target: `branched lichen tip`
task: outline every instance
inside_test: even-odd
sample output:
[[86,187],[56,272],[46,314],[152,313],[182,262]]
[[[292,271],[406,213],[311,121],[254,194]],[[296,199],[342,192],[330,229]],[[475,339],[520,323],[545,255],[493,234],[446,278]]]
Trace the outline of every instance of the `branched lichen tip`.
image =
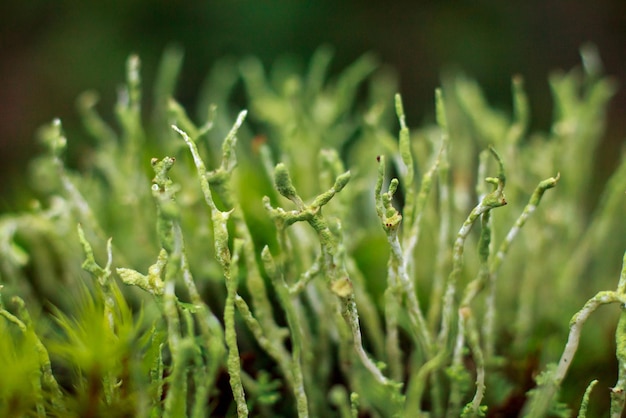
[[293,200],[297,199],[297,194],[288,171],[286,167],[283,163],[276,164],[274,175],[275,185],[277,190],[280,194],[288,199]]

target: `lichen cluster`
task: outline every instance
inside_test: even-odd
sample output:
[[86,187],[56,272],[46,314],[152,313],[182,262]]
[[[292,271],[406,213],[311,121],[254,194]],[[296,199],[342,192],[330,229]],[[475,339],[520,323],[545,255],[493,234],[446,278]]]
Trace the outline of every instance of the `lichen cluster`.
[[[41,197],[30,210],[0,218],[0,330],[0,415],[5,416],[336,416],[477,417],[488,413],[569,416],[568,406],[581,405],[579,417],[604,408],[617,418],[624,408],[626,372],[626,266],[615,291],[596,291],[612,287],[620,273],[619,257],[625,247],[623,215],[626,163],[621,162],[597,204],[591,206],[593,152],[603,134],[605,108],[616,87],[603,75],[594,49],[584,47],[582,68],[550,77],[556,113],[549,133],[529,133],[529,105],[520,76],[512,80],[512,115],[492,109],[475,83],[462,76],[446,79],[435,95],[434,123],[410,131],[393,79],[367,54],[334,79],[327,76],[332,51],[321,47],[304,74],[279,65],[268,75],[256,59],[218,63],[201,90],[197,117],[190,117],[174,98],[174,85],[183,60],[179,50],[166,51],[157,76],[151,117],[145,112],[138,57],[129,58],[126,83],[115,106],[117,129],[97,113],[97,94],[86,92],[77,103],[94,146],[78,170],[69,168],[63,154],[70,144],[58,119],[40,130],[46,153],[33,162],[33,183]],[[572,367],[589,372],[608,358],[590,356],[592,345],[598,353],[617,352],[618,374],[609,399],[591,399],[593,385],[614,375],[587,376],[591,383],[569,382],[565,375]],[[603,325],[582,333],[582,326],[600,305],[616,303],[622,312],[598,314]],[[233,110],[231,94],[241,84],[248,95],[248,111]],[[596,342],[606,332],[616,335],[615,344]]]

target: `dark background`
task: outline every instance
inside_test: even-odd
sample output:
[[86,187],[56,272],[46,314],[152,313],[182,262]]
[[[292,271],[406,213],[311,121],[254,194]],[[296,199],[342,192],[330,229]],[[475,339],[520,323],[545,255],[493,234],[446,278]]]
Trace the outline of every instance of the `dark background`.
[[[16,209],[27,170],[27,161],[40,151],[35,139],[36,129],[56,116],[62,119],[71,141],[81,139],[80,126],[75,109],[75,97],[86,89],[96,89],[102,96],[101,112],[107,115],[115,100],[117,86],[123,81],[125,58],[134,51],[142,58],[145,85],[148,89],[160,57],[166,46],[174,42],[185,50],[185,60],[177,97],[193,109],[196,90],[215,61],[224,56],[256,55],[269,65],[276,58],[287,53],[306,61],[317,47],[327,43],[335,48],[334,70],[338,71],[365,52],[374,52],[383,63],[396,69],[411,125],[418,125],[433,112],[433,89],[439,85],[441,72],[450,68],[462,70],[481,84],[492,102],[501,107],[508,107],[511,75],[524,75],[533,111],[533,128],[548,130],[552,106],[547,81],[548,74],[555,69],[568,69],[580,63],[579,47],[589,40],[598,46],[607,74],[614,76],[622,83],[626,81],[626,1],[614,0],[578,1],[557,0],[516,2],[490,0],[458,1],[267,1],[257,0],[223,1],[186,1],[113,0],[98,2],[30,0],[0,2],[0,211]],[[606,140],[598,153],[600,170],[609,172],[616,162],[626,130],[626,96],[622,88],[612,103]]]

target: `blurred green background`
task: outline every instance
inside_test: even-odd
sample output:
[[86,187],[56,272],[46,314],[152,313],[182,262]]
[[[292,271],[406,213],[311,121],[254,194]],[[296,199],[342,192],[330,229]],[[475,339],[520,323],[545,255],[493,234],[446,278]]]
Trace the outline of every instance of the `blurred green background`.
[[[54,117],[61,117],[71,142],[84,138],[74,105],[76,97],[85,89],[94,89],[101,94],[100,110],[107,116],[115,100],[117,86],[124,80],[124,61],[131,52],[139,53],[143,63],[144,85],[149,89],[161,54],[168,45],[177,44],[185,50],[185,61],[178,89],[178,99],[189,108],[194,108],[197,90],[214,63],[224,56],[240,57],[254,54],[269,66],[278,57],[289,54],[304,63],[319,45],[328,44],[335,48],[334,70],[339,70],[365,52],[375,52],[381,63],[395,69],[411,125],[415,126],[425,119],[433,120],[433,89],[439,85],[441,73],[450,69],[460,69],[479,82],[495,105],[509,107],[510,78],[514,73],[523,75],[530,96],[534,128],[548,130],[552,106],[547,81],[548,72],[559,68],[567,70],[581,61],[578,54],[581,43],[591,41],[597,45],[607,73],[622,81],[626,80],[626,2],[622,0],[572,1],[560,0],[509,2],[491,0],[457,1],[251,1],[178,1],[114,0],[97,2],[30,0],[28,1],[0,1],[0,211],[14,210],[22,203],[14,196],[24,186],[28,160],[40,151],[35,139],[36,128]],[[597,168],[600,174],[612,172],[626,129],[626,96],[621,89],[612,104],[606,141],[599,151]]]

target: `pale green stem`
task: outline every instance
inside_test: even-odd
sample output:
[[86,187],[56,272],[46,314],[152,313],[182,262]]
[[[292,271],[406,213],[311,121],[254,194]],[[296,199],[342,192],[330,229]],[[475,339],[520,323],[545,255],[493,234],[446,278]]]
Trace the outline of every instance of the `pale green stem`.
[[[407,297],[407,312],[410,321],[412,334],[419,341],[425,357],[430,357],[432,349],[432,343],[430,334],[417,299],[417,295],[412,281],[409,277],[405,267],[405,257],[407,253],[403,254],[397,233],[397,229],[389,230],[387,235],[391,250],[391,256],[390,265],[394,270],[393,275],[398,278],[402,291]],[[396,293],[396,298],[395,303],[400,305],[402,300],[401,294]]]
[[413,417],[426,418],[431,415],[422,413],[421,404],[422,399],[428,377],[437,371],[442,369],[448,360],[449,350],[442,349],[437,352],[437,354],[421,366],[417,372],[411,373],[411,377],[406,392],[405,415],[407,417]]
[[557,367],[553,373],[543,386],[537,388],[535,395],[525,409],[525,417],[534,418],[540,418],[545,416],[553,403],[558,390],[573,360],[575,354],[577,350],[583,325],[592,313],[600,306],[611,303],[619,303],[622,305],[626,304],[626,297],[613,291],[601,291],[586,302],[582,309],[573,316],[570,322],[570,330],[567,342]]
[[[626,399],[626,305],[622,304],[620,315],[617,326],[615,335],[616,341],[616,355],[618,362],[618,378],[616,384],[611,390],[611,418],[618,418],[622,416]],[[623,266],[617,288],[617,292],[621,297],[626,297],[626,251],[623,258]]]
[[267,245],[262,252],[262,257],[266,271],[272,280],[280,302],[285,312],[290,332],[292,347],[292,354],[291,369],[298,414],[298,418],[305,418],[309,416],[309,410],[307,397],[304,386],[304,382],[302,370],[302,331],[300,328],[300,320],[295,309],[283,276],[277,267]]
[[459,309],[458,317],[457,332],[453,347],[451,365],[449,369],[451,376],[450,389],[446,414],[446,418],[451,418],[460,416],[460,404],[463,398],[466,394],[461,389],[461,382],[464,382],[468,376],[468,371],[464,369],[463,360],[463,350],[465,346],[465,332],[466,323],[465,318],[461,317],[464,310]]
[[496,295],[498,271],[514,240],[526,222],[536,210],[546,190],[555,187],[560,177],[559,173],[554,177],[549,178],[542,181],[538,184],[525,207],[513,226],[509,231],[500,246],[497,252],[490,262],[489,273],[489,290],[486,302],[486,312],[482,332],[485,345],[485,357],[487,363],[495,356],[495,336],[496,332],[495,328],[496,316]]
[[356,304],[353,296],[349,296],[341,298],[341,312],[342,316],[349,326],[352,334],[354,348],[362,363],[375,379],[379,383],[386,386],[390,386],[394,383],[387,378],[370,358],[365,351],[362,344],[362,340]]
[[98,265],[95,260],[93,251],[91,246],[85,237],[84,232],[80,223],[78,226],[78,235],[85,254],[85,260],[81,266],[84,270],[89,272],[95,278],[104,300],[105,308],[104,314],[107,319],[110,330],[115,331],[114,311],[115,307],[115,303],[109,280],[110,280],[112,260],[112,240],[110,237],[107,242],[107,262],[104,268]]
[[470,412],[469,416],[474,417],[481,416],[481,406],[484,396],[486,388],[485,383],[485,360],[480,343],[479,331],[473,316],[470,316],[467,320],[467,327],[468,343],[473,355],[474,361],[476,365],[476,391],[470,405],[468,405]]
[[584,393],[583,397],[577,418],[586,418],[589,401],[590,395],[594,387],[595,387],[598,382],[598,380],[592,380],[587,387]]
[[441,132],[441,150],[439,158],[438,173],[438,182],[440,217],[439,231],[435,264],[435,272],[429,300],[429,309],[427,315],[429,328],[431,332],[435,333],[435,328],[442,310],[443,296],[446,274],[450,261],[450,253],[451,209],[449,176],[450,172],[449,155],[449,133],[444,101],[441,89],[437,89],[435,96],[437,123]]
[[615,386],[610,389],[610,395],[611,399],[610,406],[610,414],[611,418],[618,418],[622,417],[625,403],[626,401],[626,309],[622,303],[621,311],[616,330],[616,355],[618,362],[618,377]]
[[298,195],[285,166],[281,163],[276,166],[274,175],[276,188],[280,194],[292,201],[296,205],[297,211],[286,211],[281,208],[273,208],[269,202],[269,198],[264,197],[264,204],[276,223],[279,231],[285,227],[299,221],[307,221],[317,233],[321,244],[323,268],[327,282],[332,292],[336,294],[339,298],[342,316],[350,328],[355,351],[366,368],[379,383],[386,385],[392,384],[382,373],[366,353],[362,346],[361,333],[352,284],[343,261],[339,255],[339,245],[335,236],[331,231],[326,220],[321,213],[321,208],[332,199],[334,195],[342,190],[350,179],[350,172],[339,175],[331,189],[317,196],[311,204],[307,206]]
[[201,190],[204,196],[206,204],[208,205],[212,212],[218,210],[214,202],[207,178],[207,172],[205,164],[200,155],[196,145],[186,132],[172,124],[172,128],[179,133],[189,148],[197,170],[200,183]]
[[484,197],[481,201],[471,212],[465,221],[457,234],[453,249],[453,268],[448,279],[444,298],[441,329],[438,337],[440,349],[444,349],[450,333],[450,328],[455,305],[454,300],[458,278],[461,272],[463,264],[463,254],[465,241],[478,217],[484,213],[494,208],[502,206],[506,204],[503,191],[505,181],[502,163],[498,155],[492,147],[490,150],[500,165],[499,173],[497,178],[488,178],[485,180],[495,186],[495,190]]
[[403,181],[403,189],[405,193],[404,217],[408,225],[415,225],[419,223],[414,218],[417,212],[415,205],[416,194],[413,186],[414,178],[414,169],[413,156],[411,150],[410,137],[410,133],[406,123],[406,119],[400,94],[395,94],[395,103],[396,113],[400,126],[398,148],[404,167],[400,166],[401,173],[401,177]]
[[[237,412],[239,417],[249,416],[240,374],[240,367],[236,333],[234,326],[234,310],[237,278],[232,277],[233,262],[228,245],[228,235],[227,223],[232,210],[228,212],[220,211],[214,203],[205,165],[200,156],[196,145],[185,132],[174,126],[172,127],[181,135],[191,151],[198,173],[202,190],[207,204],[211,210],[214,234],[216,258],[222,267],[227,285],[228,295],[224,313],[227,328],[225,336],[229,354],[228,355],[227,366],[230,377],[230,383],[237,406]],[[236,164],[235,154],[232,146],[236,132],[245,117],[245,112],[242,112],[224,142],[223,149],[224,153],[220,170],[212,175],[221,174],[224,182]],[[241,242],[237,246],[242,246]]]
[[248,410],[245,395],[241,379],[241,368],[235,323],[235,299],[237,291],[237,284],[238,280],[236,268],[242,244],[241,240],[235,240],[232,262],[229,270],[224,272],[227,290],[227,296],[224,309],[225,335],[226,344],[228,348],[228,352],[227,369],[230,376],[230,384],[237,407],[237,413],[238,417],[248,417]]
[[[82,265],[83,269],[91,273],[95,279],[101,294],[104,301],[104,315],[113,334],[115,334],[116,327],[114,314],[115,308],[115,298],[112,291],[110,281],[112,258],[112,240],[110,237],[107,242],[107,265],[103,268],[96,263],[91,246],[85,237],[83,230],[79,223],[78,228],[79,239],[83,247],[85,254],[85,260]],[[111,372],[105,372],[103,379],[103,383],[105,394],[106,403],[110,405],[116,388],[116,378]]]
[[[423,176],[418,195],[414,206],[407,201],[405,207],[412,210],[405,214],[404,219],[409,219],[411,229],[405,235],[403,252],[397,236],[397,229],[387,234],[391,249],[392,257],[397,258],[392,265],[397,266],[397,273],[405,295],[413,335],[417,337],[421,344],[427,358],[431,357],[432,347],[431,336],[428,331],[428,327],[419,303],[414,283],[410,278],[408,273],[410,266],[414,260],[413,254],[419,239],[421,222],[428,195],[431,189],[434,175],[437,169],[444,148],[443,144],[432,166]],[[403,157],[409,173],[413,171],[412,162],[407,164],[408,157]],[[405,191],[412,182],[412,175],[409,179],[410,183],[405,186]],[[410,154],[410,149],[407,144],[405,153]],[[398,298],[399,303],[402,298]]]
[[[174,198],[177,189],[168,176],[168,172],[173,166],[175,159],[171,157],[166,157],[161,160],[153,159],[151,162],[155,171],[155,177],[153,181],[152,190],[158,209],[157,230],[163,248],[155,265],[151,267],[147,277],[128,269],[117,269],[125,282],[129,284],[135,284],[153,293],[162,307],[166,321],[168,344],[171,355],[171,384],[165,400],[163,415],[167,417],[187,416],[187,394],[188,390],[187,377],[188,362],[193,358],[195,344],[192,333],[186,337],[181,337],[180,313],[178,308],[179,302],[175,292],[175,282],[182,270],[184,254],[184,241],[177,223],[179,211]],[[164,269],[165,275],[164,284],[160,283],[159,276]],[[185,318],[189,321],[189,312]]]
[[[255,308],[255,312],[258,322],[246,321],[259,342],[277,362],[288,383],[296,390],[293,379],[288,354],[280,342],[284,339],[285,333],[277,327],[272,317],[272,309],[263,280],[258,269],[255,257],[252,237],[243,217],[242,209],[236,200],[232,196],[229,186],[230,176],[236,165],[236,156],[234,152],[234,146],[236,142],[236,133],[247,114],[244,110],[239,115],[235,123],[224,141],[222,148],[223,154],[220,167],[216,170],[208,173],[195,143],[184,131],[176,127],[172,126],[183,138],[191,151],[197,170],[205,200],[211,209],[215,232],[218,259],[226,271],[228,257],[226,219],[232,217],[236,231],[243,241],[243,252],[247,270],[247,283]],[[222,212],[218,210],[213,200],[210,183],[216,187],[223,202],[233,208],[228,212]],[[238,309],[242,309],[243,304],[236,301]],[[264,346],[261,341],[272,341]],[[247,312],[242,312],[245,319]]]
[[[133,168],[134,160],[137,156],[142,155],[139,151],[140,146],[144,138],[141,120],[141,93],[140,60],[137,55],[132,55],[128,58],[127,65],[127,81],[126,85],[121,91],[115,108],[119,121],[123,128],[126,148],[125,158],[126,168]],[[128,173],[136,172],[134,170],[123,170]]]
[[164,338],[163,331],[157,331],[156,327],[153,326],[151,338],[151,343],[153,349],[157,344],[157,354],[149,370],[150,380],[156,387],[155,393],[152,399],[152,407],[150,411],[150,418],[157,418],[163,416],[163,406],[161,402],[165,382],[163,378],[164,369],[163,356]]
[[398,321],[398,315],[400,307],[397,301],[401,298],[401,289],[398,282],[397,275],[395,274],[390,262],[388,267],[387,284],[384,294],[385,344],[386,350],[386,356],[390,371],[390,376],[395,380],[401,380],[403,371],[402,358],[402,352],[399,344]]
[[490,269],[492,272],[496,272],[501,265],[503,260],[516,236],[517,236],[523,226],[536,210],[542,198],[545,191],[554,187],[555,187],[560,178],[560,172],[554,177],[549,178],[542,181],[538,184],[529,201],[511,229],[509,231],[506,237],[500,246],[492,261]]
[[72,205],[77,212],[78,216],[82,223],[88,224],[92,231],[94,231],[99,238],[105,240],[105,235],[89,205],[78,189],[70,179],[65,169],[63,162],[60,157],[61,153],[65,150],[67,144],[67,140],[64,134],[60,119],[54,119],[52,123],[46,127],[42,135],[42,139],[49,149],[52,159],[65,194]]
[[[223,144],[223,156],[221,166],[214,172],[208,173],[196,145],[184,131],[174,126],[173,127],[183,138],[191,151],[199,176],[202,190],[206,201],[213,213],[217,208],[214,203],[211,190],[209,185],[209,181],[215,182],[223,202],[231,207],[231,218],[234,222],[237,233],[243,240],[243,253],[248,271],[247,283],[256,311],[255,313],[263,326],[272,338],[277,337],[280,333],[271,316],[272,309],[263,280],[259,272],[255,257],[252,237],[243,217],[242,209],[229,190],[227,178],[235,167],[236,163],[234,148],[237,130],[243,122],[247,112],[241,112]],[[287,354],[279,351],[278,355],[285,357]]]
[[[379,156],[379,174],[376,187],[376,203],[377,211],[388,240],[391,250],[388,268],[388,289],[386,299],[386,310],[391,316],[386,326],[393,327],[396,315],[393,311],[398,309],[395,305],[401,305],[402,293],[406,294],[408,307],[407,311],[411,325],[413,337],[418,340],[426,358],[430,357],[432,344],[430,335],[420,307],[412,280],[408,276],[405,258],[408,254],[402,250],[398,236],[402,215],[392,206],[391,202],[398,185],[397,179],[392,179],[387,192],[382,193],[382,185],[384,180],[385,162],[384,156]],[[396,335],[393,331],[388,337],[387,346],[392,352],[387,354],[389,358],[393,360],[397,347]],[[395,299],[388,296],[395,295]]]
[[[479,339],[473,312],[470,305],[474,299],[484,287],[489,275],[488,265],[490,252],[491,236],[491,223],[490,210],[481,215],[481,233],[478,248],[480,263],[480,269],[476,278],[466,286],[458,312],[456,341],[453,352],[452,369],[463,370],[463,349],[465,345],[465,339],[467,335],[469,344],[476,366],[476,391],[468,412],[474,415],[479,413],[480,405],[484,396],[485,386],[484,379],[485,375],[483,354]],[[460,413],[460,405],[463,396],[458,379],[452,381],[447,415],[451,418]]]
[[197,312],[199,319],[198,324],[201,334],[204,338],[207,350],[207,361],[204,365],[201,357],[197,360],[198,366],[203,372],[197,371],[194,375],[196,383],[194,404],[192,414],[193,418],[200,418],[206,415],[206,399],[213,387],[215,379],[222,364],[222,359],[224,355],[224,342],[225,340],[224,331],[219,321],[207,305],[201,298],[192,276],[186,255],[184,251],[184,242],[180,225],[176,222],[173,233],[177,235],[183,244],[183,250],[181,254],[181,268],[183,280],[189,293],[190,298]]
[[301,274],[299,279],[292,285],[287,287],[291,295],[297,295],[302,292],[306,288],[307,284],[317,276],[321,271],[321,267],[320,263],[322,257],[318,256],[313,264],[309,268],[308,270]]
[[235,302],[237,308],[248,328],[251,331],[260,347],[270,355],[278,364],[281,369],[289,387],[294,389],[295,385],[291,368],[291,361],[289,357],[284,357],[282,353],[284,349],[281,343],[289,333],[286,329],[282,328],[278,329],[279,335],[278,340],[272,340],[265,335],[263,328],[259,321],[254,317],[246,301],[238,295],[236,295]]
[[186,416],[187,378],[185,371],[187,367],[186,363],[187,361],[185,350],[182,345],[179,313],[177,306],[178,300],[175,293],[175,278],[178,271],[178,261],[172,255],[168,261],[163,298],[163,306],[168,332],[168,344],[172,359],[171,364],[171,373],[170,378],[172,383],[169,387],[165,401],[164,416],[172,418]]
[[211,187],[213,187],[221,200],[226,206],[231,208],[230,217],[235,227],[236,236],[241,237],[243,244],[243,256],[247,272],[246,279],[246,284],[252,299],[256,317],[270,341],[274,341],[276,349],[272,350],[270,355],[276,360],[288,382],[292,382],[289,364],[289,354],[282,344],[278,344],[284,339],[286,334],[278,326],[273,318],[273,309],[272,304],[267,295],[267,291],[257,263],[252,235],[245,220],[241,206],[231,190],[232,174],[237,164],[235,149],[237,138],[236,134],[245,119],[247,112],[241,111],[222,144],[222,157],[220,165],[217,169],[206,174],[207,179]]

